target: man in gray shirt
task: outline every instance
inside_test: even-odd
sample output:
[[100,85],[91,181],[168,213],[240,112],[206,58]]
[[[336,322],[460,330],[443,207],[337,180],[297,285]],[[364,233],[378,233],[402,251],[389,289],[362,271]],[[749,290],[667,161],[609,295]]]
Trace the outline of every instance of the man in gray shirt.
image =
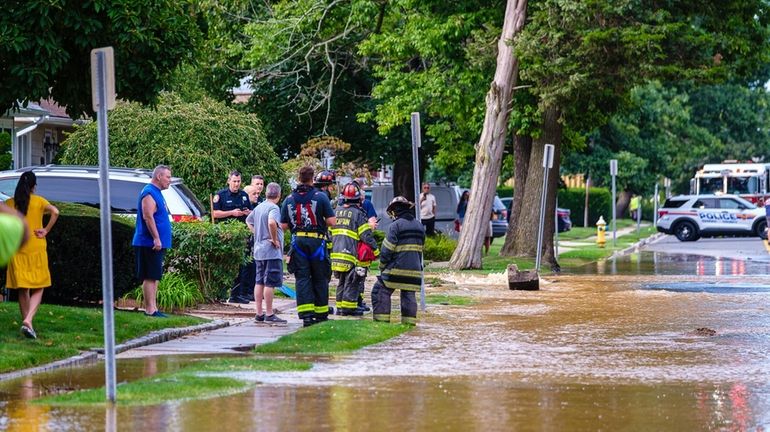
[[[266,188],[266,200],[261,203],[247,216],[246,223],[254,234],[254,241],[253,254],[256,266],[256,279],[254,291],[256,306],[256,316],[255,320],[259,323],[276,324],[284,324],[288,322],[276,316],[272,306],[274,291],[276,287],[282,286],[283,268],[283,231],[281,227],[280,208],[276,205],[280,202],[281,194],[280,186],[276,183],[269,183]],[[265,301],[265,311],[261,310],[263,297]]]

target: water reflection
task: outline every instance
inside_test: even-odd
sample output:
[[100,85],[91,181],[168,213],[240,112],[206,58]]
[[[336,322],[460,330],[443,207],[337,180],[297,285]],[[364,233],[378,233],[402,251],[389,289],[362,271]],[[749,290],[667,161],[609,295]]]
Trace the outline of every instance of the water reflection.
[[646,251],[630,254],[622,257],[604,260],[576,268],[564,269],[565,274],[589,274],[612,275],[624,274],[653,275],[678,275],[713,276],[770,275],[770,262],[764,261],[749,261],[738,259],[695,255],[673,254]]

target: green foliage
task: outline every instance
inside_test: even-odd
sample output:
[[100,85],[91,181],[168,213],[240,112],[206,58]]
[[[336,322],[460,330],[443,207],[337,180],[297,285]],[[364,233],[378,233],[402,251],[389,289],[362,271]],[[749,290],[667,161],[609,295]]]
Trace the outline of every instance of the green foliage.
[[[209,195],[225,186],[229,172],[234,169],[240,171],[247,182],[252,174],[262,174],[268,182],[274,181],[285,186],[286,180],[279,159],[268,144],[259,119],[253,115],[241,113],[222,104],[206,98],[194,103],[184,103],[178,95],[165,93],[160,96],[157,107],[149,108],[133,103],[121,103],[109,116],[111,165],[118,166],[152,168],[161,163],[171,166],[173,176],[182,177],[187,185],[202,202],[209,203]],[[97,124],[92,122],[79,128],[64,141],[60,160],[62,164],[98,165]]]
[[[611,193],[605,188],[589,188],[589,216],[588,221],[589,227],[593,227],[600,216],[604,216],[604,220],[609,223],[612,214]],[[585,206],[585,188],[569,188],[565,189],[559,189],[558,194],[559,207],[563,208],[567,208],[571,210],[571,219],[574,226],[582,226]]]
[[[164,274],[158,285],[156,297],[158,308],[165,311],[180,310],[195,306],[204,301],[203,296],[195,283],[175,272],[169,272]],[[142,285],[131,291],[123,297],[135,299],[140,305],[143,301],[143,294]]]
[[513,197],[514,192],[513,187],[509,186],[498,186],[496,190],[496,193],[500,198]]
[[414,327],[407,325],[393,325],[366,320],[330,320],[282,337],[275,342],[257,346],[255,352],[265,354],[317,354],[347,352],[356,350],[363,347],[385,341],[409,330]]
[[457,241],[443,234],[438,234],[434,236],[427,236],[425,240],[424,249],[424,259],[431,261],[448,261],[451,257],[457,245]]
[[240,265],[247,262],[252,258],[245,255],[245,249],[250,233],[245,224],[235,221],[215,224],[207,222],[190,222],[174,223],[172,228],[173,238],[173,247],[167,251],[166,258],[167,267],[172,268],[185,280],[194,280],[205,300],[209,301],[223,298],[232,285]]
[[182,60],[189,57],[197,49],[201,36],[195,4],[192,0],[134,0],[129,3],[122,0],[102,0],[86,1],[61,0],[57,1],[5,1],[0,16],[0,77],[0,113],[20,101],[35,101],[51,97],[67,109],[72,118],[79,118],[82,113],[91,113],[90,49],[112,45],[115,52],[115,79],[117,95],[124,100],[151,102],[161,88],[166,77]]
[[[77,204],[55,202],[54,205],[61,211],[55,226],[47,236],[47,251],[53,286],[45,291],[45,302],[55,304],[95,303],[102,300],[100,215],[97,209]],[[131,290],[135,285],[135,253],[131,245],[134,233],[134,224],[132,219],[114,215],[112,221],[113,291],[116,298]],[[0,273],[0,284],[5,285],[5,271]]]
[[449,305],[456,306],[465,306],[472,305],[476,303],[472,298],[465,296],[445,294],[431,294],[426,296],[426,303],[431,304]]
[[[11,302],[0,303],[0,322],[4,323],[0,336],[0,373],[37,366],[70,357],[99,346],[103,346],[103,307],[91,308],[58,306],[49,304],[49,295],[56,287],[45,291],[43,302],[33,323],[38,336],[37,340],[29,340],[18,334],[21,323],[18,304]],[[118,344],[159,329],[189,326],[202,323],[203,319],[187,316],[171,316],[166,319],[154,319],[145,317],[142,313],[115,311],[115,337]],[[85,266],[80,264],[76,271],[83,270]]]
[[0,170],[6,170],[11,168],[12,156],[11,152],[12,148],[11,135],[7,132],[0,132]]

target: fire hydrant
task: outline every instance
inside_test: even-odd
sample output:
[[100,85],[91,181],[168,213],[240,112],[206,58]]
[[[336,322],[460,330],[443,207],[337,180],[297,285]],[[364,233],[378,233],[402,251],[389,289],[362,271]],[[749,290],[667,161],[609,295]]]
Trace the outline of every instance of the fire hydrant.
[[597,233],[596,242],[599,248],[604,248],[606,243],[605,235],[606,229],[606,223],[604,220],[602,215],[596,223],[597,229]]

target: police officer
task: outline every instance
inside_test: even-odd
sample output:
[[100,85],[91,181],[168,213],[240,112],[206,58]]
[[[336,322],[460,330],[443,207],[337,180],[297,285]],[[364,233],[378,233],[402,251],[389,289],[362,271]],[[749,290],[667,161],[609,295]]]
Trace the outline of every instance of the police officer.
[[359,300],[366,275],[366,270],[372,260],[379,255],[378,246],[361,205],[361,191],[357,184],[349,183],[342,190],[340,195],[341,201],[336,210],[336,223],[331,230],[333,246],[331,257],[331,270],[335,272],[339,281],[336,295],[338,315],[359,316],[363,315],[363,310],[359,308]]
[[[237,220],[244,223],[253,208],[246,192],[240,189],[241,183],[241,174],[236,170],[232,170],[229,175],[227,181],[228,187],[217,192],[213,199],[213,216],[216,222],[222,222],[230,220]],[[239,267],[239,273],[231,290],[229,302],[247,304],[255,298],[253,292],[255,280],[255,265],[253,261]],[[247,256],[251,257],[251,242],[247,242],[246,249]]]
[[335,225],[336,220],[329,199],[325,193],[313,187],[314,169],[308,165],[299,170],[299,186],[284,200],[281,211],[282,226],[285,231],[290,230],[292,234],[292,243],[290,261],[294,271],[296,282],[297,306],[298,315],[305,327],[327,320],[329,312],[328,299],[328,285],[330,274],[329,256],[327,250],[327,227]]
[[386,211],[394,221],[388,228],[388,232],[382,244],[382,249],[380,255],[380,264],[381,274],[376,281],[372,291],[372,297],[373,317],[375,321],[389,322],[391,310],[391,296],[396,289],[400,289],[401,319],[402,323],[415,325],[417,321],[417,306],[415,292],[421,289],[422,279],[422,255],[425,238],[425,232],[422,224],[416,220],[412,203],[402,196],[397,196],[389,204]]

